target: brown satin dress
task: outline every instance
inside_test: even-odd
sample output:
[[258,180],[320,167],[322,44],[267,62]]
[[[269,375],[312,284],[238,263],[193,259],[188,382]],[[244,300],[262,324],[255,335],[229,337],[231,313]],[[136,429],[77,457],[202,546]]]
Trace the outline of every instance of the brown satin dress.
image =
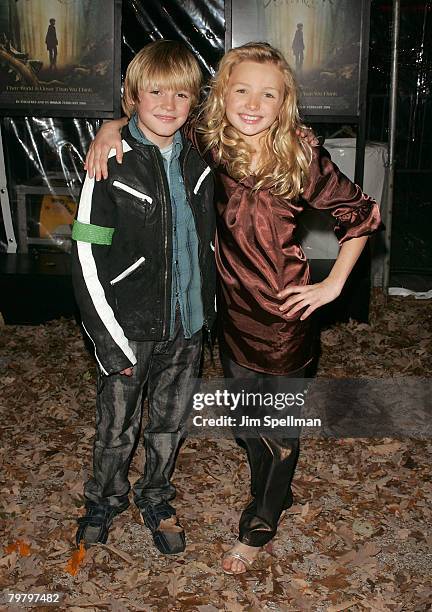
[[366,195],[339,170],[323,147],[313,147],[313,159],[301,199],[296,202],[273,196],[267,189],[252,191],[255,181],[253,176],[237,181],[228,176],[222,164],[216,170],[217,234],[215,251],[220,283],[218,307],[221,324],[221,349],[230,359],[243,366],[259,372],[280,375],[292,373],[308,364],[314,357],[317,345],[313,316],[301,322],[299,312],[288,319],[281,316],[278,306],[284,301],[277,298],[276,294],[289,285],[306,285],[311,281],[306,256],[294,237],[298,216],[307,205],[319,210],[329,210],[336,220],[335,232],[340,244],[351,238],[368,235],[380,227],[380,215],[376,202]]

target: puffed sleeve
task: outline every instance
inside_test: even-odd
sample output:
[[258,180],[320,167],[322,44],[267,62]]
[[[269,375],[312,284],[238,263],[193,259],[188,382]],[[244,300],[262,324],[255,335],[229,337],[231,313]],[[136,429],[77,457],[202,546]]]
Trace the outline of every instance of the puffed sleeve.
[[368,235],[383,228],[378,206],[375,200],[363,193],[359,186],[350,181],[331,160],[330,155],[322,146],[312,147],[312,158],[309,175],[304,184],[303,198],[312,207],[319,210],[328,210],[337,221],[334,230],[340,245],[349,239]]

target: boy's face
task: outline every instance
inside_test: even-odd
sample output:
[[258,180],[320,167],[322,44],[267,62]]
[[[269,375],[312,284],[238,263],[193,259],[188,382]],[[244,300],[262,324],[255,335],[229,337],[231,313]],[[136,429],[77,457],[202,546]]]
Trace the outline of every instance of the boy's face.
[[161,89],[139,90],[139,101],[135,105],[139,127],[146,137],[152,142],[161,148],[167,147],[172,143],[175,132],[184,125],[188,117],[190,111],[192,98],[190,93],[186,90],[177,91],[159,88]]

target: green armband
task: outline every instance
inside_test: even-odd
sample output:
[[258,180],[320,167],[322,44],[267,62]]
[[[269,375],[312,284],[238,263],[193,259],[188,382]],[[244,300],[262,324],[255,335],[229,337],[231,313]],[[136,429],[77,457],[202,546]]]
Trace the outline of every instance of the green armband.
[[75,220],[73,225],[72,236],[72,240],[102,245],[111,245],[112,241],[112,238],[115,228],[106,227],[85,223]]

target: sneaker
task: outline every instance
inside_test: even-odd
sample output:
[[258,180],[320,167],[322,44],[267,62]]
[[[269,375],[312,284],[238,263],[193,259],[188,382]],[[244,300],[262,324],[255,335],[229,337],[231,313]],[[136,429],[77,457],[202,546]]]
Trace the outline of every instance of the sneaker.
[[167,555],[180,553],[185,550],[186,544],[184,529],[179,523],[177,518],[175,509],[168,502],[161,502],[157,504],[152,504],[148,502],[138,505],[143,523],[151,530],[154,543],[157,549],[163,554]]
[[108,538],[108,533],[114,518],[118,513],[118,509],[111,506],[101,505],[87,502],[86,507],[86,515],[76,520],[79,526],[76,535],[76,543],[78,548],[82,540],[86,548],[94,544],[99,543],[105,544]]

